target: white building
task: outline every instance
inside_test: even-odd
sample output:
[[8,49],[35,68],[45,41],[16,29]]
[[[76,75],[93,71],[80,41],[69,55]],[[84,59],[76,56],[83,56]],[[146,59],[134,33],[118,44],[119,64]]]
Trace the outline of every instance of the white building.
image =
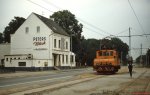
[[42,67],[51,68],[55,66],[64,67],[75,67],[75,55],[70,50],[70,35],[69,35],[59,26],[53,21],[49,19],[34,13],[32,13],[26,20],[18,29],[15,33],[16,34],[11,35],[11,54],[9,55],[5,55],[5,67],[25,68],[31,68]]

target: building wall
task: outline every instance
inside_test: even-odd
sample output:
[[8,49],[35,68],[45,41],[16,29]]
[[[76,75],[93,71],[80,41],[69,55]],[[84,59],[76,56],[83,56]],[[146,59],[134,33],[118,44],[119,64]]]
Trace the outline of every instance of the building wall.
[[[42,59],[48,59],[48,54],[49,42],[48,44],[49,40],[49,36],[52,32],[48,27],[33,14],[31,15],[27,18],[27,19],[19,28],[15,33],[15,34],[11,36],[11,54],[28,54],[33,53],[33,57],[36,59],[38,59],[40,57]],[[43,45],[36,45],[36,41],[37,42],[43,43]],[[37,26],[40,26],[40,32],[37,32]],[[29,30],[26,34],[26,27],[30,28],[29,29]],[[41,56],[41,54],[39,54],[39,50],[42,54],[44,53],[45,54]],[[44,38],[44,39],[42,42],[41,39]]]
[[[41,60],[50,60],[50,47],[49,42],[51,39],[50,40],[49,36],[52,32],[48,27],[33,14],[31,15],[27,18],[27,19],[11,37],[11,55],[18,54],[31,54],[33,55],[33,59],[36,60],[38,59]],[[38,27],[40,27],[40,31],[38,33],[37,28]],[[26,30],[27,26],[28,28],[28,33]],[[37,63],[35,60],[35,65]]]
[[4,44],[0,44],[0,66],[2,63],[3,58],[4,60],[4,55],[9,55],[10,53],[10,44],[8,43]]

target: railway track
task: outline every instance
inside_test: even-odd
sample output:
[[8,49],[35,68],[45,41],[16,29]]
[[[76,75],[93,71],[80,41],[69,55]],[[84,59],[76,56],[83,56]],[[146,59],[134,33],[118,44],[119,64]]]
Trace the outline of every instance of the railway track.
[[149,74],[150,74],[150,72],[148,72],[147,70],[145,71],[144,72],[139,75],[141,76],[139,76],[135,79],[134,79],[126,84],[125,86],[120,88],[121,89],[118,89],[115,91],[114,92],[119,95],[150,95],[150,87],[149,89],[150,85],[150,77],[146,76]]

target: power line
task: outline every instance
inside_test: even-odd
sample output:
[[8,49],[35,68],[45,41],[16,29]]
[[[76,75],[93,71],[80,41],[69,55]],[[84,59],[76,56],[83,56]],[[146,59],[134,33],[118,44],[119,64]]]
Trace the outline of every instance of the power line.
[[[100,28],[90,23],[89,23],[86,21],[78,17],[77,17],[80,21],[87,25],[91,27],[93,27],[93,28],[108,34],[110,35],[112,34],[108,32],[103,30],[103,29]],[[47,0],[42,0],[43,2],[48,3],[58,9],[59,9],[63,10],[64,9],[50,2],[45,1]],[[90,29],[86,27],[88,30],[92,30]],[[100,34],[102,33],[94,32]]]
[[[136,37],[139,36],[146,36],[150,35],[150,34],[143,34],[141,35],[131,35],[131,37],[136,36]],[[130,37],[128,36],[115,36],[118,37]]]
[[94,30],[90,28],[88,28],[84,26],[84,28],[96,33],[104,36],[106,35],[102,34],[101,33]]
[[[143,28],[142,24],[141,24],[139,19],[138,16],[137,16],[135,11],[131,4],[130,0],[128,0],[128,2],[136,18],[139,24],[139,25],[141,28],[144,34],[145,34],[144,28]],[[147,39],[147,36],[146,37]],[[147,40],[148,42],[148,39]]]
[[[140,49],[141,51],[141,48],[132,48],[134,50],[139,50]],[[146,50],[150,48],[142,48],[143,49],[145,50],[146,49]]]
[[128,28],[124,30],[114,35],[118,35],[127,31],[128,31]]
[[83,22],[88,25],[94,28],[95,29],[96,29],[103,32],[108,34],[111,35],[112,35],[112,34],[104,30],[99,28],[99,27],[94,26],[93,24],[89,23],[86,21],[85,21],[78,17],[78,19],[82,22]]
[[59,9],[63,10],[64,9],[48,1],[44,0],[42,0],[43,2],[48,3],[58,9]]
[[29,1],[31,3],[36,5],[48,11],[53,13],[55,11],[52,11],[36,3],[30,0],[26,0]]

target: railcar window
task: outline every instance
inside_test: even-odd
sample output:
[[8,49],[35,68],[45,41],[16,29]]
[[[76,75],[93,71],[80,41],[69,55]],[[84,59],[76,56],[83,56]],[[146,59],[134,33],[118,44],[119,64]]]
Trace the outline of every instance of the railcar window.
[[109,52],[106,52],[106,56],[109,56]]
[[99,55],[100,56],[102,56],[102,52],[100,50]]
[[106,52],[103,52],[103,56],[106,56]]
[[110,51],[110,56],[113,56],[113,51]]

